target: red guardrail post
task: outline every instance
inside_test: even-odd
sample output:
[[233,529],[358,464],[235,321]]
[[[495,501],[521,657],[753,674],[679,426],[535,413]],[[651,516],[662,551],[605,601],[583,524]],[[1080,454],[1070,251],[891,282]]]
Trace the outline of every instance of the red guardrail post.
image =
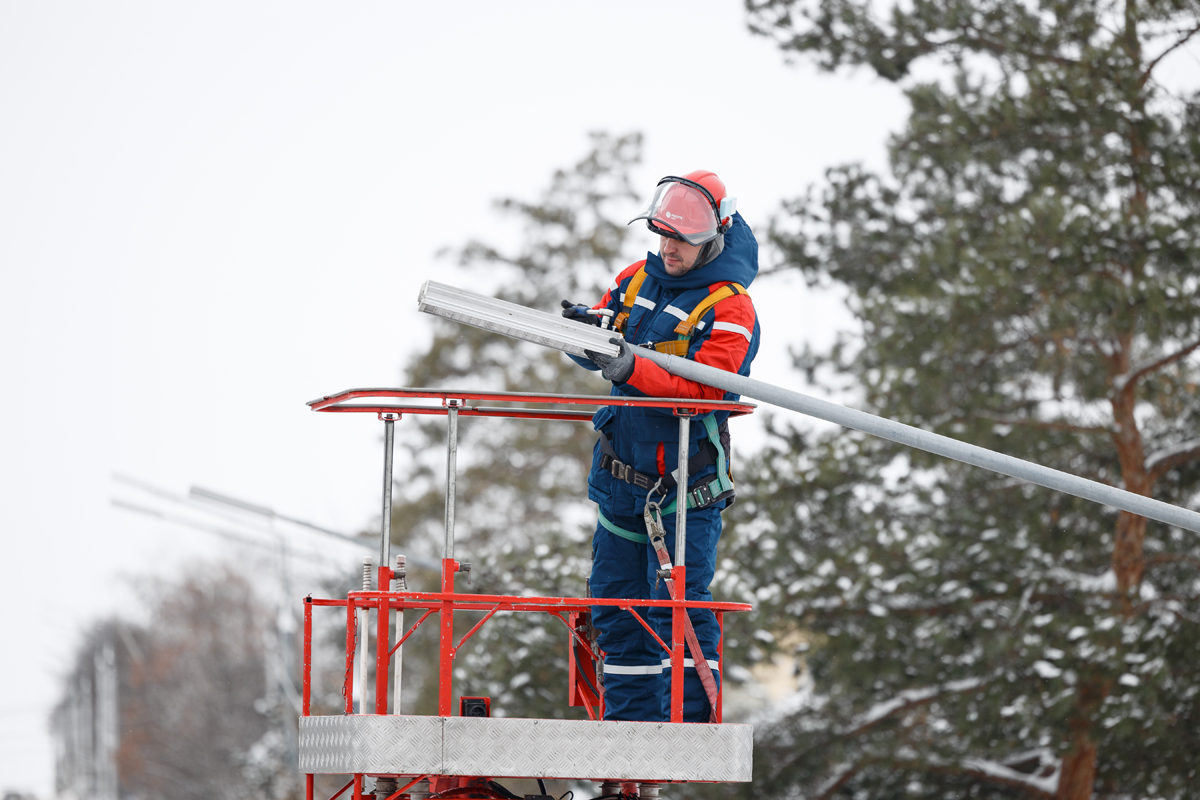
[[723,696],[725,685],[724,681],[723,660],[724,634],[724,612],[720,611],[715,612],[718,627],[717,658],[718,662],[717,672],[719,683],[717,697],[716,722],[721,723],[723,719]]
[[[452,716],[452,677],[454,652],[453,629],[453,619],[454,601],[448,598],[442,601],[440,612],[439,669],[439,716]],[[446,558],[442,560],[442,593],[449,595],[454,592],[454,577],[459,565],[454,559]]]
[[311,708],[311,677],[312,655],[312,598],[310,594],[304,601],[303,645],[302,658],[302,716],[309,716]]
[[[378,601],[377,622],[375,713],[382,715],[388,713],[388,689],[390,673],[390,632],[391,614],[388,597],[384,596]],[[379,569],[378,578],[380,592],[389,592],[391,580],[391,569],[385,566]]]
[[688,610],[680,604],[685,595],[685,567],[681,564],[673,567],[672,574],[676,589],[672,613],[671,692],[671,722],[683,722],[683,714],[685,639],[685,616]]
[[344,713],[353,715],[354,661],[356,646],[356,635],[357,621],[356,606],[354,600],[348,597],[347,607],[346,648],[346,665],[344,677],[343,690],[345,697]]

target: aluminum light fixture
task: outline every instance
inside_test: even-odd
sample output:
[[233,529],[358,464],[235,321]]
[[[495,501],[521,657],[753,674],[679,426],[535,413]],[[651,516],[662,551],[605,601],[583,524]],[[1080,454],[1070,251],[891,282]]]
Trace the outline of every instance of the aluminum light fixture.
[[566,319],[558,314],[547,313],[430,280],[423,284],[418,300],[418,310],[424,312],[518,339],[557,349],[570,354],[586,358],[585,350],[616,356],[619,352],[618,346],[611,343],[610,339],[620,335],[614,331]]

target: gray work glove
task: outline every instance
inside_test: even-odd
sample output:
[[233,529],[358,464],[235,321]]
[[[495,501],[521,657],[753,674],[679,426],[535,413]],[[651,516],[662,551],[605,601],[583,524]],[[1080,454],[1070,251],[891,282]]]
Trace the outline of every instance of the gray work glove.
[[590,313],[590,307],[582,304],[576,304],[564,299],[560,302],[563,309],[562,317],[575,321],[596,326],[601,326],[600,317]]
[[601,368],[603,377],[615,383],[624,383],[630,378],[634,370],[635,362],[635,357],[631,347],[623,338],[613,337],[608,341],[619,346],[620,352],[616,357],[589,350],[585,350],[586,355]]

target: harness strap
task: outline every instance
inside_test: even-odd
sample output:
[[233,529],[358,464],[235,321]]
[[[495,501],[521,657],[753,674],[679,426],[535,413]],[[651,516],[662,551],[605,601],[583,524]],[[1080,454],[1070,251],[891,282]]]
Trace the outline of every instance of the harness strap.
[[[602,454],[599,467],[603,471],[610,472],[615,479],[649,490],[660,480],[658,476],[650,475],[633,470],[631,465],[621,462],[607,437],[603,432],[599,432],[599,442]],[[710,436],[711,447],[703,449],[687,463],[689,475],[693,474],[710,465],[725,460],[718,438],[715,442]],[[667,491],[673,490],[677,484],[676,478],[672,475],[662,477],[662,488]]]
[[[735,492],[735,486],[729,474],[729,469],[724,449],[720,441],[720,430],[712,414],[707,414],[702,419],[713,450],[716,454],[717,474],[714,479],[705,484],[700,485],[687,493],[687,509],[702,508],[733,496]],[[668,513],[676,509],[676,499],[672,500],[662,511]],[[689,461],[689,474],[692,469]]]
[[[719,302],[731,296],[748,294],[747,290],[739,284],[731,282],[712,292],[695,306],[687,318],[679,322],[674,331],[680,338],[670,341],[654,343],[652,348],[661,353],[685,358],[690,347],[690,339],[705,314]],[[614,319],[613,329],[623,334],[629,317],[635,304],[638,293],[647,275],[644,264],[637,271],[630,280],[622,299],[622,309]]]
[[746,289],[737,283],[729,283],[712,292],[705,298],[698,303],[686,319],[680,322],[675,329],[675,333],[690,338],[702,317],[715,305],[726,298],[738,294],[747,294]]
[[613,324],[613,329],[623,334],[628,319],[635,304],[638,293],[647,275],[644,264],[634,275],[627,286],[622,302],[622,309],[615,318]]
[[649,540],[649,536],[628,530],[616,525],[605,517],[602,512],[598,512],[599,520],[600,524],[607,530],[617,536],[636,543],[646,544]]

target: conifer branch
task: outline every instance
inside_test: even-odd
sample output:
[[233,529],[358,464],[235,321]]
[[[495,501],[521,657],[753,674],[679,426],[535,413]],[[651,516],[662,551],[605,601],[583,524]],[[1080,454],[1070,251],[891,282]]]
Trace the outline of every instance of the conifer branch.
[[[969,30],[964,30],[964,36],[947,43],[951,43],[970,48],[989,52],[996,56],[1012,55],[1011,51],[1003,44],[989,39],[981,34],[972,35]],[[1052,63],[1062,66],[1077,66],[1081,63],[1077,60],[1053,54],[1029,51],[1021,51],[1017,54],[1036,63]]]
[[1200,568],[1200,557],[1187,554],[1161,554],[1144,559],[1144,563],[1147,568],[1168,563],[1187,563]]
[[1093,435],[1111,435],[1112,429],[1108,426],[1098,426],[1080,425],[1061,420],[1052,420],[1048,421],[1026,418],[1010,418],[984,411],[985,412],[973,412],[969,417],[1005,425],[1018,426],[1040,430],[1047,430],[1062,431]]

